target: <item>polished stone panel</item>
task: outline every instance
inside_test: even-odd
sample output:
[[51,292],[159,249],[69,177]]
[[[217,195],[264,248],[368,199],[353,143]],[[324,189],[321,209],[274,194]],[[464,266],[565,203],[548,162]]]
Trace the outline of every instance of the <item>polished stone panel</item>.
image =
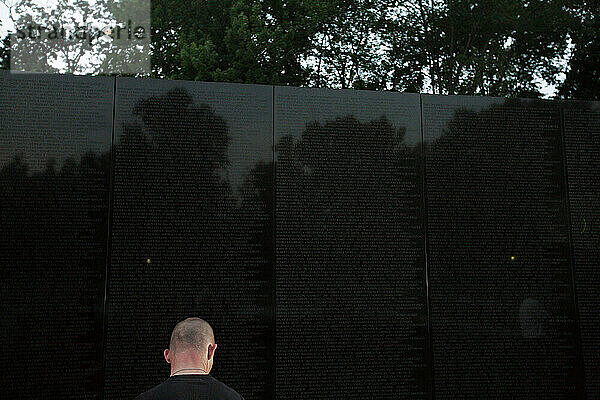
[[497,398],[542,399],[600,398],[599,263],[600,249],[600,103],[509,99],[121,78],[0,74],[0,264],[2,271],[0,342],[3,346],[0,393],[13,399],[129,399],[169,378],[170,368],[162,356],[176,322],[195,315],[212,323],[218,345],[212,374],[249,399],[430,399],[474,399]]
[[600,102],[565,102],[563,108],[565,147],[571,217],[571,230],[574,253],[574,273],[579,312],[579,325],[581,333],[587,395],[589,399],[600,398],[600,324],[600,274],[599,270],[600,260]]
[[2,398],[25,399],[97,399],[102,378],[102,323],[108,223],[110,154],[112,122],[113,78],[81,77],[0,73],[0,264],[2,271],[0,297],[2,316],[0,320],[0,364],[0,390]]
[[433,339],[435,395],[437,399],[481,399],[485,398],[560,399],[582,397],[582,386],[578,376],[574,300],[572,286],[565,175],[562,152],[560,108],[556,102],[455,96],[448,97],[423,95],[423,122],[426,151],[427,245],[431,315],[431,334]]
[[276,392],[279,399],[421,399],[430,397],[429,367],[427,363],[427,314],[425,281],[420,110],[418,95],[383,92],[275,87],[276,193],[276,303],[277,307]]
[[207,320],[213,327],[218,346],[211,374],[236,390],[248,399],[272,398],[274,385],[274,351],[273,218],[272,87],[267,86],[117,78],[116,99],[114,181],[110,267],[108,295],[106,373],[105,396],[106,400],[131,398],[169,378],[170,366],[163,358],[163,350],[168,348],[171,331],[179,320],[194,316]]

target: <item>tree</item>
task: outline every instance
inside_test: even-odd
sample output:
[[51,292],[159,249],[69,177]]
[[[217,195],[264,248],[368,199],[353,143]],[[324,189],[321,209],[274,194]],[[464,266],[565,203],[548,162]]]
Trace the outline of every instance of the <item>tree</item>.
[[381,32],[383,17],[388,6],[387,1],[362,0],[358,1],[336,0],[328,2],[314,1],[309,3],[307,10],[309,20],[313,22],[311,33],[311,48],[307,55],[307,61],[312,69],[310,79],[310,84],[316,86],[330,86],[342,88],[354,87],[359,88],[385,88],[385,82],[380,73],[382,38]]
[[0,69],[10,69],[10,37],[7,35],[0,43]]
[[[107,28],[117,23],[123,24],[127,17],[137,16],[137,22],[144,26],[149,25],[149,13],[147,0],[129,0],[125,2],[80,0],[68,2],[64,0],[57,1],[49,7],[44,7],[32,0],[0,0],[0,4],[4,4],[12,25],[8,27],[12,43],[12,64],[15,69],[30,72],[90,74],[122,72],[133,74],[148,68],[149,40],[111,40],[106,36],[111,30]],[[7,58],[1,54],[11,48],[7,39],[0,54],[3,61]]]
[[579,22],[571,32],[574,48],[566,78],[560,88],[559,95],[566,98],[573,98],[593,100],[600,100],[600,4],[584,0],[581,4],[576,4],[573,9],[575,16]]
[[[384,89],[445,94],[456,94],[540,97],[540,79],[555,85],[563,68],[559,61],[566,55],[568,30],[573,20],[566,8],[566,0],[536,0],[528,2],[517,0],[484,1],[468,0],[371,1],[367,0],[356,1],[333,0],[326,2],[307,2],[307,11],[311,21],[318,22],[311,36],[312,46],[307,58],[312,69],[309,84],[314,86],[351,87],[362,89]],[[553,21],[554,29],[547,29],[548,20]]]
[[[403,1],[394,17],[389,23],[388,34],[392,41],[387,57],[392,68],[392,84],[443,94],[475,94],[501,96],[512,96],[516,95],[539,96],[539,86],[536,82],[540,77],[555,84],[560,68],[556,61],[566,52],[566,35],[570,20],[569,14],[562,9],[566,4],[564,0],[522,2],[517,0],[482,1],[470,0]],[[556,28],[551,30],[547,29],[547,23],[551,19]]]
[[183,8],[178,0],[160,0],[153,3],[152,17],[153,31],[153,76],[193,80],[302,85],[305,81],[306,71],[300,62],[300,54],[308,47],[308,38],[301,21],[305,12],[301,1],[284,2],[280,1],[232,0],[191,1]]
[[[453,94],[540,97],[541,80],[557,85],[565,68],[563,61],[567,53],[568,37],[572,38],[576,46],[569,74],[562,92],[567,97],[574,89],[593,91],[598,48],[598,7],[585,0],[580,0],[574,5],[569,0],[355,0],[189,0],[183,8],[180,0],[157,0],[152,2],[152,33],[151,38],[152,76],[158,78],[303,86],[388,90]],[[40,58],[52,52],[40,50]],[[553,28],[548,30],[548,21],[552,21]]]

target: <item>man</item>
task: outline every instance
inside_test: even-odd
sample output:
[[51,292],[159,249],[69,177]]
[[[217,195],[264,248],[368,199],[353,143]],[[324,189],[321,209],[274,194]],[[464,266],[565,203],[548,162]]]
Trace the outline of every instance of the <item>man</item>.
[[215,351],[217,347],[211,326],[203,319],[192,317],[179,322],[175,327],[171,336],[169,349],[164,349],[164,355],[166,362],[171,364],[171,376],[161,384],[139,395],[135,400],[245,400],[241,395],[209,374],[213,364]]

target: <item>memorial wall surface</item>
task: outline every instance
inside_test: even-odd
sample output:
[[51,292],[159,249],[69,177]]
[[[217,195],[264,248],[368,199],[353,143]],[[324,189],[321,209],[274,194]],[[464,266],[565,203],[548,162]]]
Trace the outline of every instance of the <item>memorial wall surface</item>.
[[527,100],[104,77],[0,74],[0,264],[2,268],[0,342],[3,346],[0,392],[14,399],[130,399],[169,378],[170,366],[163,358],[174,324],[193,315],[212,323],[218,346],[211,374],[249,399],[430,398],[600,399],[600,321],[597,310],[600,304],[600,103]]
[[434,363],[435,394],[438,399],[470,398],[474,399],[493,398],[502,393],[502,398],[537,399],[555,399],[578,398],[582,388],[577,369],[577,342],[568,230],[569,224],[561,136],[561,116],[559,104],[555,102],[466,97],[423,96],[423,126],[426,149],[427,245]]
[[102,324],[108,230],[110,152],[112,124],[113,78],[0,74],[0,264],[2,272],[1,282],[0,355],[0,392],[2,398],[35,399],[96,399],[101,381],[102,355]]
[[571,230],[573,247],[574,271],[579,311],[579,325],[581,334],[587,391],[588,399],[600,399],[600,314],[600,296],[599,292],[600,284],[599,262],[600,258],[600,103],[566,102],[564,108],[564,127],[565,147],[571,216]]
[[169,347],[170,334],[176,323],[187,317],[195,316],[205,319],[213,326],[217,348],[212,374],[248,399],[272,398],[274,385],[274,303],[272,241],[273,222],[272,87],[268,86],[149,80],[119,78],[116,85],[115,150],[110,269],[108,290],[105,400],[130,398],[168,379],[171,366],[164,361],[163,350]]
[[383,93],[283,87],[275,87],[276,186],[276,300],[277,316],[276,357],[277,397],[287,399],[429,398],[429,366],[427,362],[427,317],[424,254],[422,155],[418,94]]

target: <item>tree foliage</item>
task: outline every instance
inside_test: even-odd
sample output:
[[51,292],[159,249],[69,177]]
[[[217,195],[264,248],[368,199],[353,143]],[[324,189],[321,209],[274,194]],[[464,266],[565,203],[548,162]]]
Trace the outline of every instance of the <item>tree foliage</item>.
[[[566,27],[569,23],[568,16],[562,9],[564,0],[536,0],[532,1],[510,0],[479,1],[475,0],[447,0],[434,2],[427,6],[420,0],[411,10],[405,24],[415,24],[421,28],[417,38],[422,38],[422,45],[415,44],[417,53],[423,53],[421,57],[432,92],[448,94],[517,95],[539,95],[538,77],[554,83],[560,68],[554,63],[566,50]],[[548,29],[548,20],[554,21],[561,29]]]
[[153,3],[152,17],[153,31],[153,74],[160,77],[212,81],[284,84],[284,83],[302,85],[305,81],[306,72],[300,63],[300,53],[307,47],[308,37],[298,19],[304,14],[302,1],[288,1],[227,0],[191,1],[183,8],[178,0],[158,0]]
[[7,36],[1,41],[0,42],[0,69],[9,69],[10,67],[10,45],[9,36]]
[[[152,2],[152,76],[158,78],[403,91],[455,94],[540,97],[543,84],[560,85],[562,97],[599,98],[600,34],[599,5],[588,0],[410,0],[188,0],[183,7],[181,0],[157,0]],[[7,69],[7,45],[0,47],[0,58]],[[568,59],[569,38],[574,46],[572,57]],[[564,72],[567,78],[561,85]]]
[[[566,0],[413,0],[407,1],[375,0],[311,0],[286,2],[270,0],[224,0],[194,3],[184,9],[168,6],[176,0],[155,1],[153,21],[159,35],[155,37],[155,72],[158,76],[208,80],[409,91],[421,91],[445,94],[469,94],[540,97],[541,81],[556,85],[565,67],[561,62],[567,52],[568,35],[576,29],[577,15],[571,12],[571,3]],[[549,30],[548,20],[554,23]]]
[[559,92],[562,97],[595,100],[600,100],[600,3],[592,1],[584,1],[576,5],[573,10],[576,19],[581,22],[571,32],[574,47],[573,54],[570,60],[569,70]]

